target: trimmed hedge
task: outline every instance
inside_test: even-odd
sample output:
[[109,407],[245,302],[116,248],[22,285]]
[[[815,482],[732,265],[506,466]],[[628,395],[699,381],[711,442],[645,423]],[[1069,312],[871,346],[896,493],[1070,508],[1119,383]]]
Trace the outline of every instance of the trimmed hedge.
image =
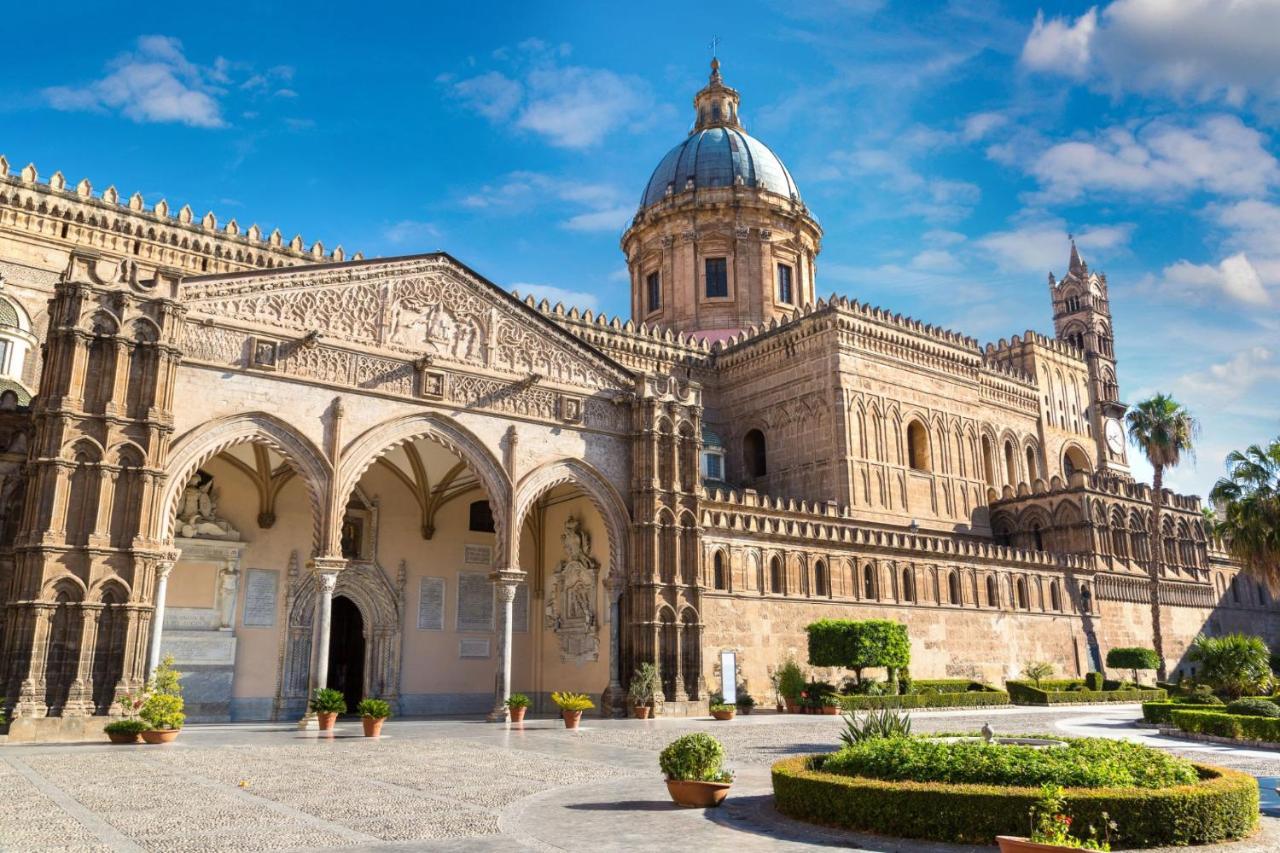
[[980,707],[1006,705],[1011,704],[1008,692],[993,690],[950,692],[879,696],[848,695],[840,697],[840,706],[846,711],[872,709],[894,708],[909,709],[951,707]]
[[[1139,689],[1094,691],[1082,689],[1078,690],[1056,690],[1043,688],[1056,686],[1051,682],[1043,681],[1041,689],[1028,682],[1007,681],[1005,687],[1014,704],[1041,705],[1072,703],[1138,702],[1163,701],[1168,697],[1164,689]],[[1081,682],[1067,682],[1067,684],[1077,684]]]
[[958,693],[970,691],[979,692],[1003,692],[996,688],[981,682],[968,679],[913,679],[911,683],[913,692],[921,692],[927,690],[931,690],[938,693]]
[[1280,743],[1280,719],[1229,714],[1221,711],[1187,710],[1174,710],[1171,715],[1171,723],[1182,731],[1228,738],[1266,741]]
[[[890,782],[824,773],[820,768],[825,756],[787,758],[772,765],[772,778],[776,809],[795,819],[900,837],[975,844],[992,844],[996,835],[1027,835],[1028,811],[1040,796],[1040,789],[961,784]],[[1104,825],[1103,811],[1119,825],[1112,837],[1115,849],[1211,843],[1250,835],[1258,823],[1259,797],[1256,779],[1244,773],[1196,764],[1201,782],[1162,789],[1099,788],[1066,790],[1067,806],[1081,831]]]
[[1203,706],[1189,704],[1185,702],[1171,701],[1143,702],[1142,709],[1144,721],[1151,724],[1168,724],[1172,722],[1171,713],[1176,710],[1199,710],[1209,713],[1225,713],[1227,709],[1223,706]]

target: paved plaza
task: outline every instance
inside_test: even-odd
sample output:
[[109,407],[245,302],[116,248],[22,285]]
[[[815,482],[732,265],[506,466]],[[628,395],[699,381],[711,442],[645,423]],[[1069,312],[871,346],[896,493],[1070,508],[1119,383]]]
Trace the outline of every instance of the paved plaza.
[[[705,720],[585,720],[581,732],[566,732],[558,719],[537,719],[515,727],[468,720],[390,721],[378,741],[361,738],[359,720],[340,723],[333,737],[268,724],[191,726],[170,746],[53,745],[0,747],[0,849],[8,851],[205,851],[345,849],[352,850],[608,850],[664,848],[670,838],[682,838],[681,849],[751,851],[837,847],[892,851],[966,850],[957,846],[888,840],[804,825],[781,817],[772,810],[768,768],[778,757],[832,749],[840,727],[840,718],[758,714],[721,724]],[[1172,741],[1131,725],[1138,716],[1137,706],[915,713],[912,721],[917,732],[974,730],[987,720],[1001,733],[1055,732],[1060,734],[1131,737],[1183,753],[1192,759],[1242,769],[1263,779],[1264,813],[1280,814],[1273,790],[1280,773],[1280,753]],[[726,806],[718,810],[680,810],[670,804],[656,764],[657,751],[677,735],[699,728],[720,736],[737,779]],[[1250,853],[1280,847],[1280,817],[1265,817],[1260,836],[1222,849]]]

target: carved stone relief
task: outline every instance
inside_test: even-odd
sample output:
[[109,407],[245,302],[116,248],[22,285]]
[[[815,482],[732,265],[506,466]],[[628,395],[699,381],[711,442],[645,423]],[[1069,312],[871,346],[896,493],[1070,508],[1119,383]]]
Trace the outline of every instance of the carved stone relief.
[[580,664],[599,660],[599,599],[598,588],[599,562],[590,555],[591,543],[590,535],[582,528],[577,518],[571,516],[566,522],[561,539],[565,554],[554,571],[547,594],[545,625],[555,633],[559,643],[562,661]]

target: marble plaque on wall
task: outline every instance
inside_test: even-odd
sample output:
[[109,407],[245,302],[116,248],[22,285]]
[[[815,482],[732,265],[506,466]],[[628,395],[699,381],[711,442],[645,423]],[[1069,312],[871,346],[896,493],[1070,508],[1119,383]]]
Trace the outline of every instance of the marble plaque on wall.
[[245,578],[245,591],[242,626],[252,628],[266,628],[275,627],[277,608],[278,570],[246,569]]
[[487,545],[467,544],[464,547],[463,563],[467,565],[475,565],[492,566],[492,547]]
[[486,638],[462,638],[459,642],[459,658],[488,658],[490,655],[490,641]]
[[494,602],[493,586],[486,572],[458,572],[457,610],[456,629],[460,632],[493,632]]
[[421,630],[444,630],[444,608],[445,580],[441,578],[429,577],[421,578],[417,626]]
[[529,584],[521,583],[516,585],[515,597],[512,606],[512,628],[513,632],[527,633],[529,629]]

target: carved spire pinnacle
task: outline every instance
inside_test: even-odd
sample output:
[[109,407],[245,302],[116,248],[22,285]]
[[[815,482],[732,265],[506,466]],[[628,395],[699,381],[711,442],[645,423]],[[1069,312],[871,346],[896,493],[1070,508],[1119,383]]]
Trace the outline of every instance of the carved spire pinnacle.
[[1071,245],[1071,250],[1069,262],[1069,273],[1081,278],[1087,274],[1087,265],[1083,260],[1079,253],[1073,237],[1070,239]]

